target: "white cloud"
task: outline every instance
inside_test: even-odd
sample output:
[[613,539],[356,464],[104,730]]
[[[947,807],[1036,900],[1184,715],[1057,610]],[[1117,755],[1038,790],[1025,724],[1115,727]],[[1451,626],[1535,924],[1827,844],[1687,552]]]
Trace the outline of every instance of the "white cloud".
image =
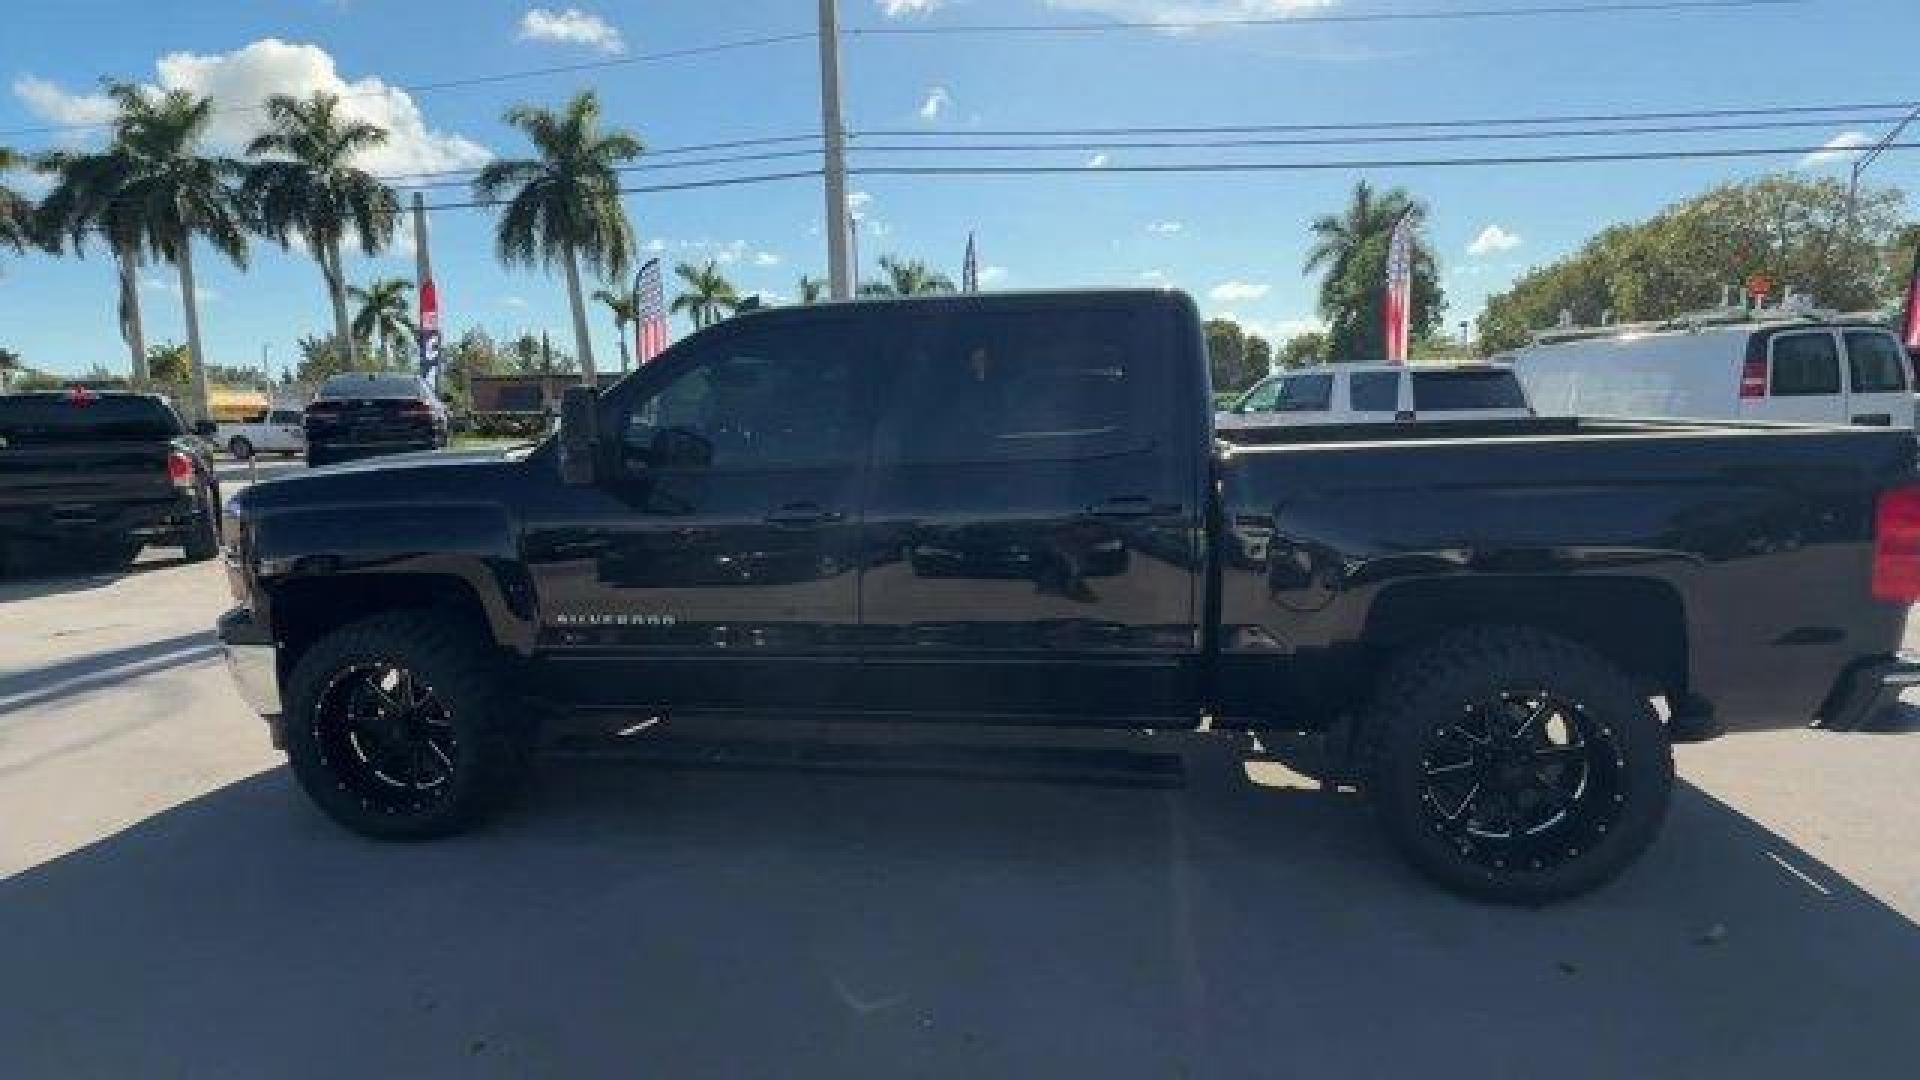
[[1110,163],[1110,158],[1108,154],[1102,152],[1093,154],[1086,162],[1085,167],[1089,169],[1098,169],[1103,168]]
[[1270,284],[1248,282],[1235,279],[1231,279],[1214,286],[1209,292],[1210,298],[1217,302],[1230,302],[1259,299],[1265,296],[1271,289]]
[[1061,10],[1101,15],[1120,21],[1166,23],[1183,23],[1236,18],[1279,18],[1333,5],[1337,0],[1047,0],[1047,6]]
[[576,8],[557,10],[534,8],[525,13],[520,23],[519,39],[585,45],[609,54],[620,54],[626,52],[626,44],[620,31],[598,15],[588,13]]
[[1300,334],[1312,332],[1325,332],[1327,325],[1315,318],[1295,318],[1271,320],[1243,317],[1231,311],[1216,312],[1209,317],[1235,322],[1246,332],[1262,337],[1276,345]]
[[980,284],[985,285],[994,283],[1004,279],[1007,273],[1007,268],[1000,265],[988,265],[980,268],[978,274]]
[[951,108],[952,100],[950,93],[945,87],[936,85],[929,88],[923,102],[918,111],[919,116],[924,120],[932,121],[938,119],[942,113]]
[[944,0],[878,0],[878,6],[885,17],[892,18],[923,14],[936,10],[943,5]]
[[1182,222],[1175,220],[1161,220],[1148,223],[1145,231],[1161,235],[1169,235],[1176,234],[1182,231],[1184,227]]
[[772,267],[780,265],[783,260],[777,253],[762,250],[753,253],[753,262],[756,267]]
[[[139,282],[139,287],[142,291],[177,296],[179,292],[177,281],[171,277],[155,274],[142,277]],[[196,285],[195,296],[202,304],[219,301],[222,295],[219,290],[210,287]]]
[[501,297],[500,302],[502,306],[514,309],[523,309],[527,306],[527,302],[524,297],[509,294]]
[[1804,156],[1799,163],[1802,168],[1816,167],[1837,162],[1849,162],[1860,156],[1860,149],[1873,144],[1875,140],[1864,132],[1850,130],[1837,135],[1823,143],[1823,149]]
[[659,237],[654,237],[641,244],[641,250],[646,253],[656,255],[665,251],[667,245],[664,239]]
[[[430,128],[412,96],[374,76],[349,81],[341,77],[330,54],[318,46],[264,38],[226,54],[169,53],[156,61],[158,89],[185,89],[212,98],[215,109],[207,135],[213,150],[236,155],[261,127],[260,103],[271,94],[284,93],[303,98],[322,91],[339,96],[342,115],[380,125],[390,133],[387,143],[360,153],[356,164],[378,173],[415,173],[468,168],[485,163],[492,155],[486,147],[466,137]],[[74,117],[112,116],[112,103],[102,94],[72,94],[45,80],[23,76],[12,85],[15,95],[37,115],[57,123],[75,122]]]
[[1509,231],[1496,224],[1490,224],[1483,229],[1467,247],[1468,254],[1479,256],[1509,251],[1521,245],[1522,239],[1520,235]]
[[1156,282],[1163,281],[1167,278],[1164,272],[1158,269],[1148,269],[1140,272],[1137,276],[1139,280],[1151,282]]

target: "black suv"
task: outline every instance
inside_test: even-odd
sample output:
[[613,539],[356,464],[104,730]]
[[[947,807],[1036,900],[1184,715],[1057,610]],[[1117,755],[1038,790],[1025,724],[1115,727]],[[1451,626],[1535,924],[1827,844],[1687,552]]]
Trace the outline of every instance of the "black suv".
[[329,378],[304,413],[307,465],[318,466],[355,458],[443,448],[448,444],[447,412],[424,380],[414,375],[386,373],[347,373]]

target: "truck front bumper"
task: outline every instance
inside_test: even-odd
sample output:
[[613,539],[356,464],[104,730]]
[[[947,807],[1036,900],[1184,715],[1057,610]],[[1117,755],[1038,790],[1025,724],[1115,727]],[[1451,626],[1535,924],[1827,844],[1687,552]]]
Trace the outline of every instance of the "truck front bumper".
[[282,707],[278,675],[277,647],[271,635],[255,621],[251,612],[237,607],[222,616],[217,623],[217,631],[231,675],[243,699],[250,708],[267,720],[275,729],[276,739]]
[[1906,689],[1920,686],[1920,654],[1903,652],[1892,657],[1868,662],[1853,668],[1841,678],[1819,713],[1814,726],[1823,730],[1850,731],[1872,727],[1883,712],[1893,706],[1899,694]]

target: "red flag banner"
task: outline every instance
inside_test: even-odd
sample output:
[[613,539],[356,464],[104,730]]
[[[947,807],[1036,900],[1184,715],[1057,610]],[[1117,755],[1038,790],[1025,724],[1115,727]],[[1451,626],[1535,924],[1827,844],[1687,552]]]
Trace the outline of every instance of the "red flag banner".
[[638,363],[644,364],[665,350],[670,343],[668,317],[664,299],[659,260],[653,259],[645,263],[638,273],[635,284]]
[[1902,332],[1903,343],[1909,351],[1920,351],[1920,249],[1916,249],[1914,267],[1908,285]]
[[428,278],[421,282],[419,292],[418,342],[420,353],[419,371],[422,376],[431,378],[440,361],[441,338],[437,290],[432,279]]
[[1396,224],[1390,240],[1386,270],[1384,316],[1385,360],[1389,363],[1404,364],[1408,358],[1412,305],[1413,215],[1409,210]]

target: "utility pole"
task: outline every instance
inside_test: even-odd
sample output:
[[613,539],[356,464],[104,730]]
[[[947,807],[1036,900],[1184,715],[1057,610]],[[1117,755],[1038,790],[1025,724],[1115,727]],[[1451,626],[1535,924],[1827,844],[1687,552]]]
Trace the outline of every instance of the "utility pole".
[[416,251],[416,290],[419,315],[417,322],[418,354],[416,367],[420,376],[432,379],[435,386],[439,383],[438,369],[441,346],[437,292],[432,276],[424,195],[416,190],[412,196],[412,211]]
[[819,41],[822,120],[824,143],[825,212],[824,225],[828,242],[829,295],[836,300],[848,300],[853,293],[849,254],[850,230],[846,185],[845,136],[841,107],[837,17],[837,0],[819,0]]

